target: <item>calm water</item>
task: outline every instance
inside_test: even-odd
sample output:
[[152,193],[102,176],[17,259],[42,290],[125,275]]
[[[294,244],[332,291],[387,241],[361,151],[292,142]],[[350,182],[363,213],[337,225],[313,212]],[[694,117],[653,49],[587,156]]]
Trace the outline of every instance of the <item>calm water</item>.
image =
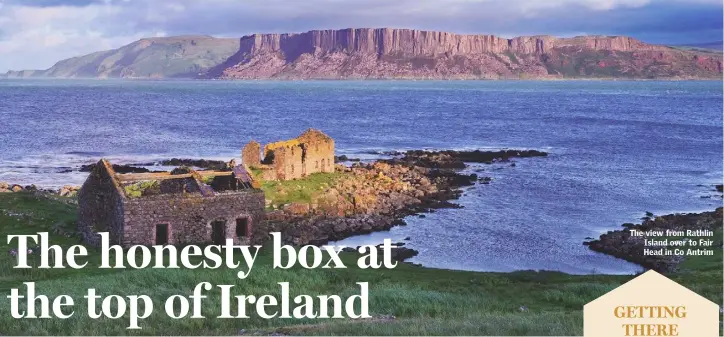
[[412,261],[433,267],[490,271],[545,269],[576,273],[632,273],[639,267],[589,250],[580,242],[642,216],[645,211],[663,214],[668,212],[710,210],[721,203],[709,186],[722,181],[722,87],[720,82],[434,82],[377,81],[359,82],[220,82],[48,81],[0,81],[0,180],[51,187],[83,182],[84,173],[60,173],[105,156],[119,163],[134,163],[174,157],[218,158],[227,160],[239,156],[240,148],[251,138],[264,142],[294,137],[308,127],[320,128],[335,138],[339,154],[368,158],[376,151],[411,149],[533,148],[551,151],[551,157],[518,160],[516,166],[473,166],[494,178],[492,184],[469,187],[459,202],[466,208],[441,210],[424,218],[410,217],[407,225],[387,232],[347,239],[346,244],[381,242],[382,238],[404,239],[421,254]]

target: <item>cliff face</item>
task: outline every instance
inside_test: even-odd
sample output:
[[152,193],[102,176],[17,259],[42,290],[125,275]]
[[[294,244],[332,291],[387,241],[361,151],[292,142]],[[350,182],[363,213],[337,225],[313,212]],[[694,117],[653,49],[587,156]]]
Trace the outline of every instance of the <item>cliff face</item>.
[[550,36],[527,36],[507,39],[489,35],[464,35],[442,32],[384,28],[371,29],[318,30],[297,34],[256,34],[240,38],[240,51],[222,65],[208,73],[209,77],[253,79],[272,78],[304,79],[321,78],[536,78],[605,77],[642,78],[719,78],[722,72],[722,54],[705,54],[679,50],[663,46],[647,44],[629,37],[586,36],[570,38],[557,38]]
[[664,46],[647,44],[629,37],[587,36],[564,38],[548,36],[525,36],[507,39],[489,35],[465,35],[442,32],[384,28],[378,29],[319,30],[296,34],[256,34],[236,39],[219,39],[206,36],[186,36],[144,39],[114,50],[100,52],[61,61],[48,70],[38,71],[8,72],[5,77],[106,77],[169,78],[175,77],[241,79],[374,79],[397,78],[425,79],[503,79],[570,78],[667,78],[705,79],[722,78],[722,53],[676,49]]
[[372,29],[318,30],[299,34],[256,34],[241,38],[240,52],[260,53],[267,52],[281,52],[292,58],[304,53],[313,53],[317,51],[340,51],[345,52],[384,55],[395,55],[415,57],[445,54],[452,55],[461,55],[511,52],[521,54],[541,54],[550,52],[553,48],[564,47],[577,47],[601,50],[624,51],[665,49],[665,47],[649,45],[628,37],[615,37],[591,36],[559,39],[551,36],[535,36],[506,39],[490,35],[463,35],[444,32],[381,28],[383,29]]

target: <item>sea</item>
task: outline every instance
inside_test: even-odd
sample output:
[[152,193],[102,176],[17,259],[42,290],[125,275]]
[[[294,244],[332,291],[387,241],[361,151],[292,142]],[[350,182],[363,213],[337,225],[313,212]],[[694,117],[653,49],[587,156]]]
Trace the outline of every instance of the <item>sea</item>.
[[336,242],[349,246],[380,243],[387,238],[420,251],[411,261],[427,267],[462,270],[505,272],[521,270],[551,270],[574,274],[631,274],[641,271],[640,266],[588,250],[582,243],[629,222],[639,222],[646,212],[657,214],[710,211],[723,204],[713,185],[722,183],[722,81],[231,81],[35,80],[0,80],[0,181],[50,188],[81,184],[87,175],[77,168],[104,158],[120,164],[150,164],[169,158],[239,159],[242,146],[252,138],[262,143],[295,137],[309,127],[320,129],[335,139],[337,154],[368,161],[408,149],[536,149],[550,152],[548,157],[514,159],[514,164],[472,164],[466,171],[493,178],[491,183],[468,187],[456,202],[464,208],[438,210],[423,217],[409,216],[405,226]]

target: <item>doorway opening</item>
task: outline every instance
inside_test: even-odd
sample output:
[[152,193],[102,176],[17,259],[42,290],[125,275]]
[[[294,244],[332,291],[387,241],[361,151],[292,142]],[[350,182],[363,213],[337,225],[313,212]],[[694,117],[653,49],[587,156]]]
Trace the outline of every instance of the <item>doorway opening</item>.
[[156,227],[155,244],[158,245],[164,245],[168,244],[169,231],[168,230],[168,224],[157,224]]
[[239,238],[249,238],[251,234],[250,231],[249,223],[248,218],[244,217],[245,218],[240,218],[236,219],[236,236]]
[[225,221],[219,220],[212,222],[212,235],[211,237],[213,244],[220,245],[224,245],[226,238],[226,225]]

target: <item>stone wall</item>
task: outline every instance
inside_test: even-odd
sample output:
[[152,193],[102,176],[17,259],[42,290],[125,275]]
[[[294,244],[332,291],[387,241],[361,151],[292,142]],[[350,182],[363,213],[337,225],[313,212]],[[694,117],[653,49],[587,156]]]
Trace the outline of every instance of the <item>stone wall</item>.
[[[308,129],[297,138],[285,141],[268,144],[264,147],[264,160],[256,167],[273,169],[270,175],[265,172],[264,179],[271,180],[289,180],[298,179],[317,172],[334,172],[334,140],[320,131],[312,129]],[[242,156],[247,155],[247,151],[251,152],[254,148],[252,143],[248,143],[242,151]],[[248,156],[253,162],[253,154],[249,153]],[[245,165],[247,160],[244,159]]]
[[317,172],[334,172],[334,140],[331,138],[318,131],[310,129],[304,132],[301,136],[297,138],[304,147],[304,153],[301,164],[304,168],[305,175]]
[[261,154],[261,146],[258,142],[251,140],[242,150],[241,156],[243,164],[249,167],[255,167],[261,164],[260,152]]
[[122,193],[112,177],[113,171],[104,161],[100,161],[95,167],[77,194],[79,207],[78,222],[78,230],[82,234],[84,241],[91,245],[100,245],[100,237],[96,232],[109,232],[110,240],[111,244],[119,244],[123,235],[123,214]]
[[[263,228],[265,200],[263,192],[258,190],[251,190],[243,192],[234,192],[218,193],[213,196],[205,197],[199,194],[171,195],[159,195],[127,200],[124,205],[124,225],[125,229],[122,244],[126,246],[138,244],[145,245],[155,245],[156,233],[156,225],[167,224],[169,235],[168,244],[203,243],[212,242],[212,222],[219,220],[225,222],[225,238],[234,238],[235,243],[240,244],[257,243],[268,235],[267,231]],[[251,241],[236,236],[236,222],[237,218],[247,218],[251,236]]]
[[276,174],[276,180],[288,180],[297,179],[303,177],[306,173],[304,170],[304,166],[302,162],[303,150],[298,144],[285,147],[279,147],[266,152],[273,151],[274,153],[274,160],[272,165]]

